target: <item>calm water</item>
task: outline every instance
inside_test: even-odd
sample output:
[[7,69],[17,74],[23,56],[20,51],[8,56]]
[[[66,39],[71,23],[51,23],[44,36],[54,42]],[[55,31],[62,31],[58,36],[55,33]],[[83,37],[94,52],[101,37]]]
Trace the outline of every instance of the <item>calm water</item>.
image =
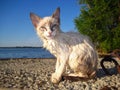
[[41,48],[37,48],[39,47],[35,48],[0,48],[0,59],[13,58],[54,58],[54,56],[50,54],[50,52],[45,49]]

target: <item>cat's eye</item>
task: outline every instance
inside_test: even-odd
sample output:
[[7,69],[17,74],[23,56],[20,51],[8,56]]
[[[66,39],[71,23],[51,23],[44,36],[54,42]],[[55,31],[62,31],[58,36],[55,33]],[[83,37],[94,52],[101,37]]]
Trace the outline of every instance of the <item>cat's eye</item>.
[[59,26],[56,24],[54,24],[51,28],[52,31],[57,30],[55,29]]
[[41,28],[40,26],[40,30],[43,31],[47,31],[47,29],[46,28],[42,26]]

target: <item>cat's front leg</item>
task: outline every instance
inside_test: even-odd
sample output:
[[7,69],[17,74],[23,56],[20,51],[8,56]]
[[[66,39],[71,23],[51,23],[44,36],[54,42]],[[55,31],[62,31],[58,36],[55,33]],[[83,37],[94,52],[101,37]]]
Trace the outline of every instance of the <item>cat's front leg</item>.
[[60,65],[60,60],[61,59],[57,58],[55,69],[55,72],[57,72]]
[[53,83],[57,83],[58,81],[58,79],[54,77],[58,77],[56,73],[57,73],[60,66],[60,60],[61,59],[57,58],[55,69],[55,73],[52,74],[52,76],[51,80]]
[[61,64],[58,66],[56,71],[54,71],[56,72],[52,74],[51,81],[54,83],[58,83],[61,79],[62,75],[65,70],[66,64],[66,60],[63,61],[59,63]]

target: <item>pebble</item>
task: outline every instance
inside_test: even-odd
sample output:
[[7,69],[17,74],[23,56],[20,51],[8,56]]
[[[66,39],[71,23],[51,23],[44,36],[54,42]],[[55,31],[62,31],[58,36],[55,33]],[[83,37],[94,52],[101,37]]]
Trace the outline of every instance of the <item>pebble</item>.
[[[111,76],[102,75],[104,74],[104,72],[100,72],[97,74],[102,74],[97,76],[100,76],[95,79],[93,79],[86,81],[78,81],[74,82],[69,80],[62,81],[58,84],[52,84],[50,80],[51,76],[51,72],[52,74],[54,71],[55,60],[49,60],[51,59],[46,60],[38,59],[23,59],[19,60],[15,59],[17,60],[6,60],[4,61],[0,60],[0,88],[16,88],[24,90],[99,90],[104,87],[102,86],[107,86],[111,87],[113,86],[117,88],[120,87],[120,74],[115,74]],[[109,68],[113,66],[111,64],[107,66],[109,67]],[[99,65],[98,68],[101,68]]]

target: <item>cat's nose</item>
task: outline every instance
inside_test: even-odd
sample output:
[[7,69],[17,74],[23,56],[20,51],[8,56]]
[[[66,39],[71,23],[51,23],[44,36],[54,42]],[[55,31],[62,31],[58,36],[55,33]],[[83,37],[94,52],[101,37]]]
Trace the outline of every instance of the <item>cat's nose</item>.
[[48,36],[51,36],[52,34],[51,30],[49,33],[48,31]]
[[50,36],[52,32],[49,32],[49,34]]

